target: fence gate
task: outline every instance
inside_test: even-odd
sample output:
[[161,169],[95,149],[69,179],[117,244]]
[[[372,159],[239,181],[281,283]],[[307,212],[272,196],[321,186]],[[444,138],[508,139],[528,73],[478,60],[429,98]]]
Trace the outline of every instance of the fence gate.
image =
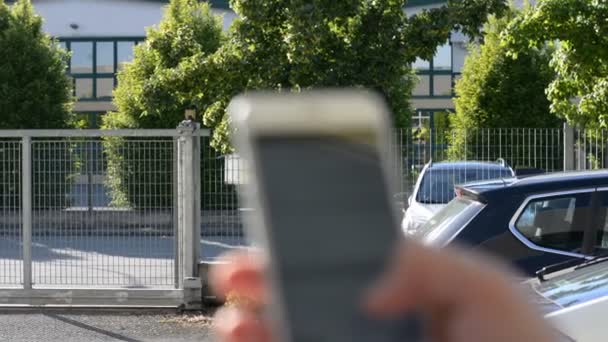
[[198,236],[200,232],[200,176],[200,136],[208,136],[209,132],[187,123],[175,130],[38,130],[0,131],[0,285],[0,305],[137,306],[192,306],[200,299],[200,281],[197,277],[197,264],[200,246]]

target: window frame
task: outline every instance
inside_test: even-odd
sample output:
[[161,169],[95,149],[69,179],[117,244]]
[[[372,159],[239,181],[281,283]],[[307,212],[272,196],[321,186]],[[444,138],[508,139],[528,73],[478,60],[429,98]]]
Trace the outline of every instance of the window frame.
[[[599,215],[601,208],[602,210],[601,203],[601,198],[602,194],[608,195],[608,187],[596,187],[596,194],[595,199],[597,203],[597,208],[594,208],[594,215],[593,219],[598,222],[596,222],[596,229],[592,231],[593,236],[597,238],[597,233],[600,231],[604,231],[606,220],[608,220],[608,212],[607,212],[603,223],[599,219]],[[596,246],[600,241],[596,241]],[[605,209],[608,211],[608,207]]]
[[[144,42],[147,37],[141,36],[136,36],[128,37],[57,37],[57,42],[65,44],[65,49],[70,52],[72,51],[71,46],[72,43],[92,43],[92,73],[72,73],[71,66],[71,56],[67,62],[67,74],[72,78],[73,86],[73,96],[76,96],[76,86],[75,88],[76,79],[88,79],[92,80],[92,97],[76,98],[80,102],[88,102],[111,101],[113,96],[97,96],[97,79],[112,79],[114,89],[117,85],[118,63],[118,55],[117,46],[119,42],[134,42],[134,47]],[[113,43],[113,72],[97,73],[97,43]]]
[[591,188],[585,188],[537,194],[527,196],[512,217],[509,223],[509,230],[516,238],[530,249],[542,252],[556,254],[564,256],[579,258],[589,258],[593,256],[590,252],[593,248],[593,241],[589,241],[592,239],[599,228],[599,220],[597,220],[597,215],[593,215],[591,224],[585,228],[582,242],[581,243],[581,253],[577,253],[564,251],[558,249],[540,246],[530,240],[517,229],[516,224],[524,212],[530,202],[538,200],[561,196],[572,195],[587,193],[591,193],[591,209],[595,214],[599,209],[598,192],[600,188],[593,187]]
[[[429,76],[429,84],[428,95],[412,95],[412,99],[449,99],[454,97],[455,93],[454,89],[456,78],[461,73],[457,72],[454,72],[453,60],[454,56],[453,49],[453,45],[451,41],[447,41],[450,47],[450,66],[449,70],[441,69],[443,70],[435,70],[434,63],[434,57],[429,60],[425,60],[429,65],[429,67],[424,69],[415,69],[412,63],[412,67],[415,72],[416,76]],[[434,90],[434,80],[435,76],[450,76],[451,82],[451,90],[450,95],[435,95]]]

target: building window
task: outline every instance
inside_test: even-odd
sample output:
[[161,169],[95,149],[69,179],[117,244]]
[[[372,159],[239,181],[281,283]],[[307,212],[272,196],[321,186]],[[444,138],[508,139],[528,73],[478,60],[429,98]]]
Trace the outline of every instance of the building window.
[[432,60],[428,61],[418,59],[411,65],[420,79],[416,85],[412,94],[414,98],[437,97],[441,98],[452,97],[454,84],[456,75],[453,71],[452,64],[452,48],[449,42],[438,48],[436,53]]
[[121,70],[123,63],[133,60],[133,48],[145,39],[144,37],[97,38],[65,38],[59,38],[61,46],[71,52],[71,56],[68,66],[69,75],[74,79],[74,94],[80,101],[106,101],[110,100],[112,96],[112,92],[116,85],[116,73]]

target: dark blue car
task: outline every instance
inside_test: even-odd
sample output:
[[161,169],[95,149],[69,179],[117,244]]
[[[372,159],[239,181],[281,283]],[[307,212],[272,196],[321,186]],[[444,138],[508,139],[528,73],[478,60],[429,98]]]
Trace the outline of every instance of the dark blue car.
[[450,243],[457,243],[491,253],[509,261],[525,273],[531,275],[545,266],[574,259],[579,259],[608,253],[608,171],[589,171],[585,172],[558,173],[518,178],[512,178],[472,183],[456,187],[457,197],[419,229],[418,236],[429,244],[444,246]]

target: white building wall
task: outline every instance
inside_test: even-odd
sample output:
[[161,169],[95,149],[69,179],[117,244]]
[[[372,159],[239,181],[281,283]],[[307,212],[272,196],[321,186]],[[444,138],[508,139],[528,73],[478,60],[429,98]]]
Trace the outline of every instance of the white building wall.
[[[44,30],[54,37],[140,37],[145,36],[145,28],[158,24],[161,20],[165,3],[158,2],[134,0],[130,1],[112,0],[43,0],[34,2],[35,9],[44,19]],[[215,13],[224,14],[224,26],[226,29],[235,17],[234,12],[216,9]],[[73,24],[78,25],[77,29],[71,28]]]

